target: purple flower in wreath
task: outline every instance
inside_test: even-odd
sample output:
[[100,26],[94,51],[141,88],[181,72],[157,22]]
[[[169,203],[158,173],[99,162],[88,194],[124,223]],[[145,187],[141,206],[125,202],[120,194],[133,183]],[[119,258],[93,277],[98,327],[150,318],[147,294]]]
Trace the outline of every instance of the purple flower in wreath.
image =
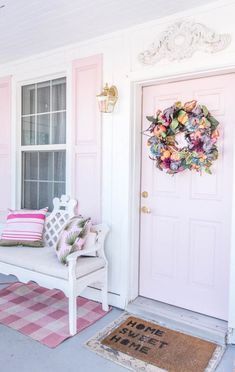
[[160,143],[155,143],[151,145],[150,150],[151,154],[155,157],[160,157],[161,155],[162,150],[164,147],[164,145]]
[[156,144],[153,144],[150,148],[151,155],[155,157],[159,156],[158,155],[158,148]]
[[204,151],[203,148],[203,142],[200,140],[199,140],[194,147],[194,149],[193,150],[197,152],[201,152]]
[[150,146],[157,143],[158,141],[157,137],[155,136],[153,136],[149,138],[148,141],[148,145]]
[[209,153],[211,150],[213,146],[213,143],[210,137],[206,135],[205,134],[202,138],[203,145],[202,146],[203,151],[206,151],[204,152]]
[[201,106],[200,107],[199,105],[195,107],[192,111],[192,112],[196,117],[201,118],[203,116],[203,112]]
[[186,125],[186,128],[188,132],[194,132],[196,129],[197,131],[197,129],[199,125],[199,119],[197,117],[191,116],[190,116],[188,121]]
[[189,138],[189,142],[188,149],[191,151],[197,151],[201,150],[202,146],[202,144],[200,140],[198,139],[193,139]]
[[168,126],[171,122],[173,118],[174,110],[175,112],[175,108],[176,107],[172,106],[168,108],[163,111],[163,114],[168,124]]
[[164,159],[162,163],[163,163],[163,167],[167,169],[171,168],[170,167],[171,162],[170,158],[166,158],[168,159]]
[[171,161],[170,168],[171,170],[176,171],[178,170],[181,164],[181,162],[179,161],[173,161],[172,163]]

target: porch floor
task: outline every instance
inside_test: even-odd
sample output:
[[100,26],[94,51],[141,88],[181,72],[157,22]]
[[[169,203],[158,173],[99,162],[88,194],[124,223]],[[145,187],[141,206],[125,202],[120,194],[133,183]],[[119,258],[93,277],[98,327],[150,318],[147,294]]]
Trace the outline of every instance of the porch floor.
[[[0,325],[0,372],[15,372],[20,370],[22,372],[63,372],[67,371],[72,372],[90,372],[94,370],[97,372],[124,372],[128,370],[103,358],[90,351],[83,346],[86,341],[96,333],[102,329],[120,315],[123,311],[116,309],[115,309],[93,325],[77,335],[66,341],[54,349],[50,349],[31,339],[7,327]],[[216,372],[232,372],[235,367],[235,346],[228,346],[223,358]],[[16,281],[14,277],[7,277],[0,274],[0,282]]]

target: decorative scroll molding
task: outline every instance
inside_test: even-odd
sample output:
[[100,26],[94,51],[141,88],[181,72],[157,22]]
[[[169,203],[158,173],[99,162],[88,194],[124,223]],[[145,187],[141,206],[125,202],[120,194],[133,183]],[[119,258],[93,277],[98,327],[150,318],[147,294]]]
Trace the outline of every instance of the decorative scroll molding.
[[231,43],[231,36],[228,34],[218,34],[203,24],[190,21],[178,21],[166,29],[160,36],[157,41],[151,44],[150,48],[139,54],[138,58],[141,63],[145,65],[152,65],[164,58],[166,58],[171,61],[179,61],[183,59],[191,57],[196,51],[203,51],[209,53],[216,53],[226,48]]

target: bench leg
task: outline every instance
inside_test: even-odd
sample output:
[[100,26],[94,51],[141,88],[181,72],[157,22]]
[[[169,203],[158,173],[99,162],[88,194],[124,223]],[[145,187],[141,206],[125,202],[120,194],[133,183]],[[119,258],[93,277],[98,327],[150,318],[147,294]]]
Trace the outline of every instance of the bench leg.
[[109,310],[108,301],[108,281],[107,270],[106,273],[104,275],[104,280],[101,287],[102,304],[102,308],[104,311],[108,311]]
[[70,291],[73,292],[69,294],[69,329],[70,335],[75,335],[77,332],[77,299],[74,291]]

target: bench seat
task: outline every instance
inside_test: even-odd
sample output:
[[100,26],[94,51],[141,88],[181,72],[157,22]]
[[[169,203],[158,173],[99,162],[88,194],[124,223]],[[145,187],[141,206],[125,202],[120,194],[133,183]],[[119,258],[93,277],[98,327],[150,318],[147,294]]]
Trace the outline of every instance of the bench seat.
[[[53,248],[51,247],[45,247],[37,248],[16,246],[10,247],[6,247],[0,246],[0,256],[1,262],[26,269],[36,272],[41,273],[46,275],[68,280],[69,274],[68,267],[60,263]],[[102,258],[96,257],[79,257],[77,260],[75,273],[77,279],[102,268],[105,266],[105,262]]]

